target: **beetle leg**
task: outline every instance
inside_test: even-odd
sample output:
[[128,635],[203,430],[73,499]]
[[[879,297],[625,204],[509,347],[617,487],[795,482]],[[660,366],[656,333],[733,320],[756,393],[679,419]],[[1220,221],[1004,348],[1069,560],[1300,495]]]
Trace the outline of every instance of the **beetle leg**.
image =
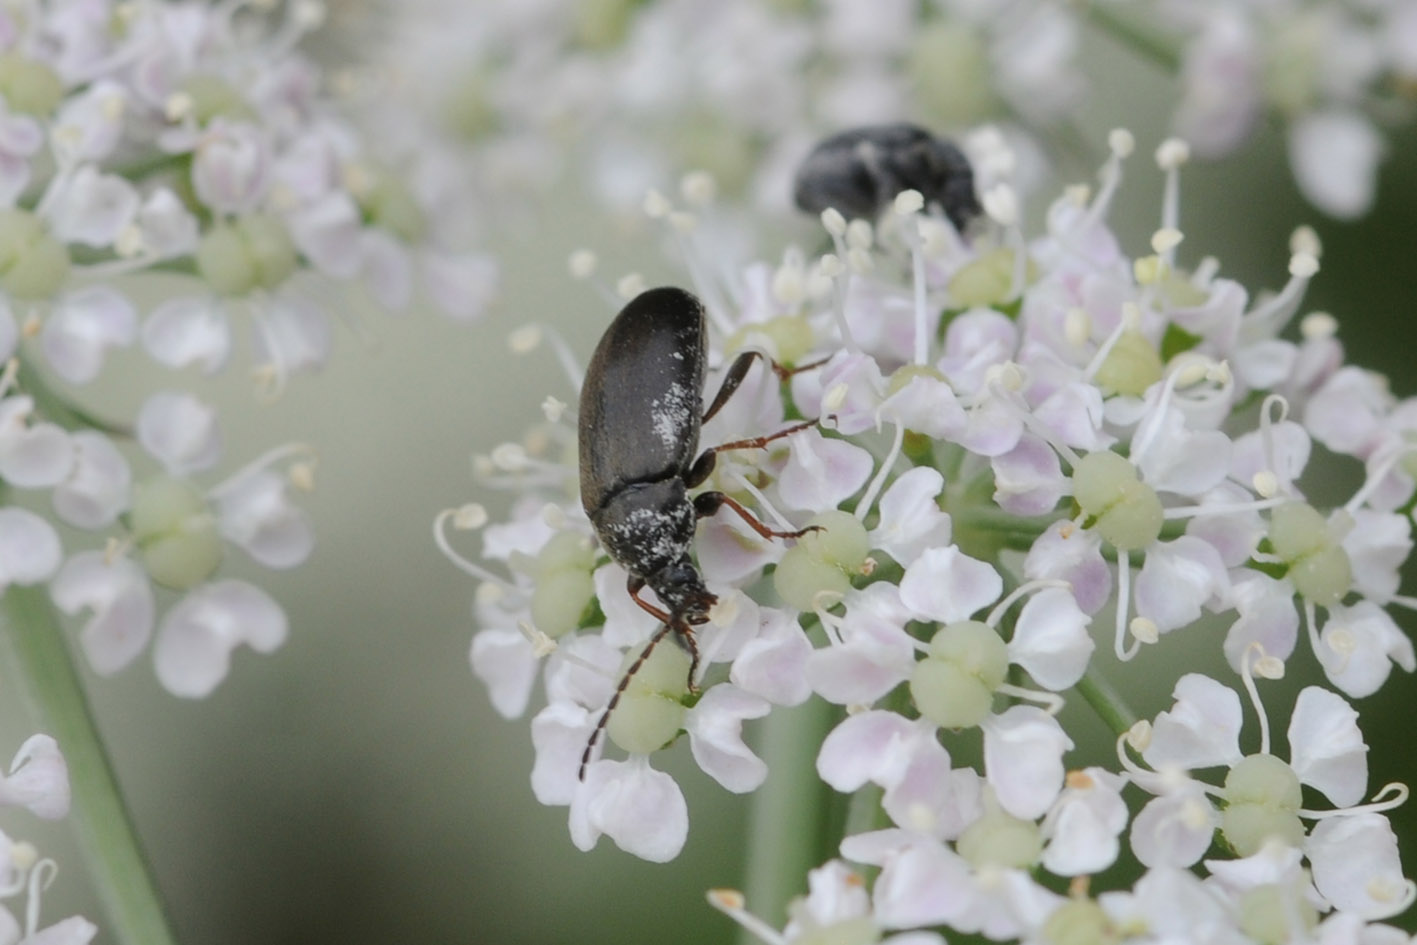
[[627,589],[631,597],[637,605],[661,622],[667,624],[671,623],[671,617],[669,613],[640,597],[639,593],[645,586],[644,579],[631,575],[627,582]]
[[764,359],[781,382],[787,380],[795,374],[821,366],[829,360],[830,356],[793,368],[789,368],[769,358],[766,353],[758,349],[745,349],[731,363],[724,377],[723,383],[702,418],[703,422],[710,420],[726,403],[742,383],[755,359]]
[[725,451],[741,449],[765,448],[767,444],[818,424],[820,420],[801,422],[770,435],[733,441],[710,448],[699,456],[684,475],[683,480],[687,488],[693,488],[706,481],[716,465],[716,454]]
[[607,724],[611,714],[617,705],[633,677],[651,654],[657,644],[672,630],[679,633],[677,629],[666,623],[655,631],[639,655],[623,675],[591,733],[581,757],[577,780],[583,781],[594,747]]
[[771,529],[732,497],[720,492],[710,491],[696,496],[693,501],[697,517],[710,517],[725,505],[737,513],[755,531],[765,539],[778,538],[798,538],[812,531],[820,530],[820,526],[813,526],[793,531],[780,531]]
[[697,683],[700,655],[695,635],[692,627],[681,622],[673,625],[676,642],[691,656],[691,664],[688,676],[688,688],[691,693],[699,692]]

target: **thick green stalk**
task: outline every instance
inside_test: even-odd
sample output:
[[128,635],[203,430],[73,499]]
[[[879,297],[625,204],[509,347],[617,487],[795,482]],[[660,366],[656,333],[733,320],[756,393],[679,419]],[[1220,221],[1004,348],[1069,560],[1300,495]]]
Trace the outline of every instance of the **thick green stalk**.
[[1099,716],[1118,736],[1127,732],[1137,720],[1137,716],[1114,686],[1091,666],[1076,686],[1078,691]]
[[0,664],[11,682],[24,697],[41,729],[55,738],[68,765],[73,801],[69,820],[87,862],[89,877],[103,904],[107,920],[99,922],[108,940],[123,945],[171,945],[175,941],[168,927],[157,891],[101,740],[55,610],[43,588],[11,587],[0,597]]
[[[774,926],[781,927],[791,898],[805,893],[806,872],[820,864],[820,832],[830,789],[822,783],[814,769],[817,753],[834,717],[835,707],[815,697],[791,709],[777,708],[765,719],[760,731],[759,753],[769,764],[770,773],[764,785],[753,793],[750,808],[744,890],[748,909]],[[760,945],[755,937],[744,932],[739,941]]]

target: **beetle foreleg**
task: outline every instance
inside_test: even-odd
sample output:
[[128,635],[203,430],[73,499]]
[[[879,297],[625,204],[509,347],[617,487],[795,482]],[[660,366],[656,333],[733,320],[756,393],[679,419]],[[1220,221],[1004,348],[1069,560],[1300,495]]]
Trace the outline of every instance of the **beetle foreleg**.
[[641,598],[638,593],[646,586],[645,580],[632,574],[627,581],[627,589],[632,599],[641,608],[661,622],[667,625],[673,620],[668,612]]
[[733,498],[721,492],[711,491],[697,495],[693,500],[696,513],[700,518],[712,516],[725,505],[737,513],[753,530],[766,539],[777,538],[798,538],[812,531],[818,530],[821,526],[813,526],[793,531],[780,531],[771,529],[751,512]]

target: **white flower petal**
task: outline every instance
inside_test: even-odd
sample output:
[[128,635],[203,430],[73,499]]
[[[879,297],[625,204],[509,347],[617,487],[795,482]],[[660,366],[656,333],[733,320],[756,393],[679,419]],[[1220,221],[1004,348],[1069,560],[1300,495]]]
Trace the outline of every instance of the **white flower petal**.
[[1339,219],[1351,219],[1363,214],[1371,207],[1375,189],[1377,164],[1383,155],[1384,145],[1371,120],[1358,112],[1333,109],[1303,116],[1291,124],[1288,136],[1290,162],[1301,192],[1318,208]]
[[883,550],[904,567],[908,566],[927,548],[949,545],[951,538],[951,519],[939,506],[936,500],[944,486],[943,476],[932,468],[922,465],[902,474],[881,496],[878,503],[879,522],[869,535],[872,546]]
[[188,394],[176,392],[158,392],[149,397],[140,409],[136,424],[137,437],[142,446],[165,466],[168,472],[180,476],[210,468],[220,459],[221,445],[215,409]]
[[1387,819],[1377,813],[1361,813],[1324,819],[1315,826],[1304,847],[1312,869],[1314,883],[1320,893],[1338,909],[1371,920],[1389,918],[1410,903],[1410,881],[1404,878],[1399,859],[1397,840]]
[[270,653],[284,643],[288,632],[286,617],[279,605],[260,589],[240,581],[228,580],[196,588],[166,614],[159,628],[154,653],[157,674],[164,687],[176,695],[191,698],[204,698],[224,679],[229,669],[231,652],[243,642],[258,652]]
[[246,550],[257,562],[271,569],[289,569],[305,561],[314,546],[313,526],[307,513],[291,502],[286,478],[264,469],[223,485],[216,494],[219,530],[223,537]]
[[701,768],[728,790],[737,793],[746,793],[759,787],[767,776],[767,765],[744,744],[742,737],[742,720],[764,717],[771,707],[767,700],[739,689],[730,684],[722,684],[711,687],[687,714],[685,728],[689,736],[692,754]]
[[100,370],[108,348],[131,345],[137,336],[137,317],[135,309],[125,296],[108,286],[96,286],[65,294],[59,299],[44,325],[41,341],[45,355],[55,372],[71,383],[82,384],[93,380]]
[[51,596],[59,610],[71,616],[88,609],[91,615],[80,632],[80,641],[90,665],[98,675],[108,676],[124,668],[145,648],[151,635],[155,617],[155,603],[151,586],[143,569],[129,558],[90,551],[75,555],[66,562],[50,585]]
[[1039,685],[1056,692],[1076,684],[1084,673],[1095,644],[1088,632],[1089,618],[1078,606],[1072,594],[1062,588],[1047,588],[1030,597],[1019,614],[1013,637],[1008,644],[1009,660],[1023,667]]
[[1030,820],[1040,817],[1052,806],[1062,788],[1065,770],[1062,759],[1063,753],[1073,747],[1073,743],[1053,717],[1035,706],[1017,705],[998,715],[988,717],[980,724],[984,734],[984,756],[986,777],[1003,809],[1017,817]]
[[808,429],[791,437],[790,457],[777,482],[781,504],[788,509],[817,511],[834,508],[859,490],[871,474],[874,464],[870,453],[864,449],[841,439],[828,439],[815,429]]
[[945,623],[968,619],[972,614],[996,601],[1002,592],[1003,584],[999,573],[989,564],[966,556],[955,546],[925,550],[907,569],[899,585],[901,600],[916,616]]
[[1242,718],[1239,696],[1235,691],[1202,674],[1188,673],[1179,679],[1172,692],[1175,700],[1172,708],[1159,714],[1153,726],[1151,742],[1142,753],[1144,760],[1154,769],[1159,770],[1164,766],[1194,769],[1233,764],[1241,759],[1238,741]]
[[469,657],[474,674],[486,684],[493,707],[499,714],[508,719],[520,717],[527,708],[539,665],[528,639],[520,631],[494,628],[487,628],[473,635]]
[[23,743],[11,762],[8,776],[0,774],[0,804],[23,806],[36,816],[50,820],[60,819],[68,814],[71,798],[67,766],[56,742],[51,736],[36,733]]
[[1297,698],[1288,731],[1288,739],[1291,754],[1290,763],[1300,781],[1320,791],[1336,806],[1347,807],[1361,802],[1367,786],[1367,747],[1357,723],[1358,713],[1339,696],[1322,688],[1310,686],[1303,689]]
[[602,760],[589,766],[584,783],[576,792],[570,807],[570,827],[573,843],[581,850],[590,850],[602,834],[608,836],[623,850],[650,862],[667,862],[678,856],[687,837],[688,823],[687,805],[677,784],[669,775],[650,768],[646,759],[637,757],[625,762]]
[[730,681],[743,690],[759,695],[778,705],[799,705],[810,697],[811,691],[806,679],[805,666],[813,648],[793,613],[765,607],[760,610],[761,627],[758,635],[743,645],[730,670]]
[[175,369],[196,364],[205,374],[215,373],[225,364],[230,354],[231,342],[228,320],[220,303],[215,298],[198,296],[170,299],[157,306],[144,322],[142,328],[142,342],[147,353],[160,363]]
[[16,507],[2,507],[0,511],[0,587],[10,584],[32,585],[50,578],[61,565],[62,548],[57,534],[48,522],[30,511]]
[[94,430],[80,430],[72,435],[71,442],[74,452],[73,468],[68,477],[56,485],[51,496],[55,511],[66,523],[82,528],[94,530],[111,525],[129,504],[132,475],[127,460],[107,436]]
[[1153,799],[1134,817],[1130,834],[1131,847],[1140,862],[1152,869],[1163,867],[1187,868],[1198,862],[1209,848],[1220,819],[1198,784],[1192,782],[1185,788],[1171,791]]

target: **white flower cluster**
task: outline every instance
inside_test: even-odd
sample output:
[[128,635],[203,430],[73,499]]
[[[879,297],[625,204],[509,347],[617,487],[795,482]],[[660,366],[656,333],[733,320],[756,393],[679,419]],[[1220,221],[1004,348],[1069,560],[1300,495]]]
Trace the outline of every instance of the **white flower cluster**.
[[[6,3],[0,9],[0,363],[10,364],[0,377],[0,482],[8,491],[45,491],[60,523],[109,535],[107,548],[65,556],[54,527],[27,503],[0,508],[0,587],[52,580],[53,601],[67,613],[91,612],[79,639],[95,672],[115,673],[142,653],[157,626],[156,666],[165,687],[184,696],[204,696],[224,677],[232,649],[244,643],[264,653],[282,644],[288,629],[280,606],[250,583],[215,579],[227,545],[237,545],[263,566],[289,569],[305,560],[313,541],[307,517],[291,502],[290,487],[312,484],[309,449],[280,447],[213,486],[196,482],[223,459],[215,409],[189,394],[158,388],[128,424],[80,407],[71,389],[96,379],[113,348],[138,345],[162,368],[216,374],[232,359],[234,321],[252,325],[254,372],[262,392],[277,395],[293,373],[319,368],[331,350],[330,318],[308,291],[357,282],[386,307],[408,306],[418,272],[428,294],[458,318],[477,314],[494,279],[485,258],[449,253],[440,241],[439,216],[370,150],[327,100],[319,71],[296,47],[322,17],[321,4],[304,0],[283,5],[231,0],[215,3],[75,1]],[[153,270],[186,274],[185,284],[143,317],[114,280]],[[134,438],[161,472],[138,472],[115,440]],[[184,595],[159,620],[155,584]]]
[[1182,94],[1175,115],[1175,128],[1203,157],[1221,156],[1238,148],[1267,116],[1283,121],[1292,171],[1303,194],[1319,208],[1336,217],[1351,218],[1367,212],[1373,204],[1377,168],[1387,148],[1378,127],[1413,117],[1408,91],[1417,75],[1417,4],[1409,0],[1310,3],[1291,0],[1258,3],[1241,0],[1153,0],[1149,5],[1155,22],[1170,33],[1179,48]]
[[[46,945],[82,945],[91,941],[97,933],[97,927],[80,916],[73,916],[44,928],[39,928],[42,895],[59,869],[53,860],[40,858],[34,846],[27,842],[13,839],[0,829],[0,943],[19,945],[42,942]],[[45,735],[34,735],[24,742],[10,764],[8,775],[0,771],[0,807],[22,807],[41,819],[56,820],[67,816],[70,804],[70,790],[66,763],[54,739]],[[19,911],[24,924],[3,901],[24,895],[26,903]]]
[[[816,697],[846,710],[817,752],[817,775],[840,793],[876,789],[888,828],[846,837],[782,932],[764,927],[732,892],[711,898],[769,942],[941,942],[940,928],[1026,942],[1406,942],[1380,922],[1414,900],[1385,811],[1407,798],[1402,784],[1370,792],[1367,750],[1349,699],[1370,695],[1415,654],[1388,610],[1417,604],[1397,593],[1399,567],[1411,550],[1417,402],[1395,400],[1381,377],[1345,364],[1332,316],[1297,316],[1320,251],[1311,231],[1296,232],[1285,286],[1253,297],[1208,257],[1189,269],[1178,260],[1178,170],[1189,152],[1174,139],[1155,152],[1168,181],[1162,223],[1144,254],[1127,254],[1106,221],[1133,138],[1117,130],[1096,188],[1071,187],[1048,210],[1044,233],[1026,240],[1007,186],[982,194],[990,221],[967,239],[908,190],[875,222],[822,214],[834,251],[811,259],[797,249],[719,282],[691,255],[715,364],[752,345],[800,369],[787,383],[758,368],[703,430],[704,447],[771,432],[802,416],[822,421],[760,450],[723,452],[709,482],[783,531],[819,526],[794,543],[762,539],[728,508],[698,524],[695,559],[717,603],[696,633],[699,679],[682,647],[658,645],[625,685],[605,734],[629,758],[578,764],[604,708],[658,624],[626,594],[626,573],[603,554],[576,497],[573,429],[563,401],[547,398],[544,424],[478,461],[485,483],[517,492],[509,521],[491,524],[478,504],[443,514],[435,528],[440,545],[480,584],[470,662],[503,715],[524,713],[540,676],[547,701],[532,721],[534,795],[545,804],[568,805],[571,838],[587,850],[604,834],[632,854],[660,862],[678,855],[689,827],[683,794],[651,758],[683,733],[702,771],[735,793],[761,786],[768,766],[742,739],[743,722]],[[1105,763],[1076,766],[1058,710],[1085,698],[1117,731],[1116,753]],[[1304,485],[1315,443],[1364,465],[1364,484],[1338,507],[1319,507]],[[1173,702],[1147,722],[1116,701],[1104,676],[1138,671],[1174,680]],[[1280,707],[1260,691],[1293,660],[1320,667],[1330,687],[1310,686]],[[706,187],[689,180],[682,208],[655,194],[646,206],[682,235],[692,231]],[[1184,670],[1209,627],[1234,673],[1222,679]],[[482,530],[484,566],[452,554],[447,523]],[[1133,872],[1130,888],[1095,890],[1089,880],[1119,864]],[[1269,716],[1287,715],[1287,752],[1272,751]],[[575,387],[582,372],[561,343],[557,350]],[[578,253],[572,271],[592,278],[593,257]],[[526,348],[546,330],[525,329],[514,340]],[[957,763],[983,746],[980,769]],[[873,884],[844,861],[875,867]],[[1246,700],[1258,725],[1241,732]]]
[[1053,128],[1079,100],[1085,87],[1077,65],[1079,21],[1076,11],[1052,0],[827,0],[823,3],[725,0],[706,5],[695,0],[540,0],[519,3],[414,0],[398,4],[392,38],[377,56],[374,70],[390,74],[370,103],[404,115],[421,114],[466,146],[463,161],[489,189],[541,188],[566,166],[586,169],[594,191],[614,206],[634,206],[648,184],[664,184],[685,168],[707,169],[727,192],[750,194],[754,208],[787,210],[787,177],[808,148],[825,133],[846,126],[911,118],[940,131],[959,131],[990,119],[1023,137]]

